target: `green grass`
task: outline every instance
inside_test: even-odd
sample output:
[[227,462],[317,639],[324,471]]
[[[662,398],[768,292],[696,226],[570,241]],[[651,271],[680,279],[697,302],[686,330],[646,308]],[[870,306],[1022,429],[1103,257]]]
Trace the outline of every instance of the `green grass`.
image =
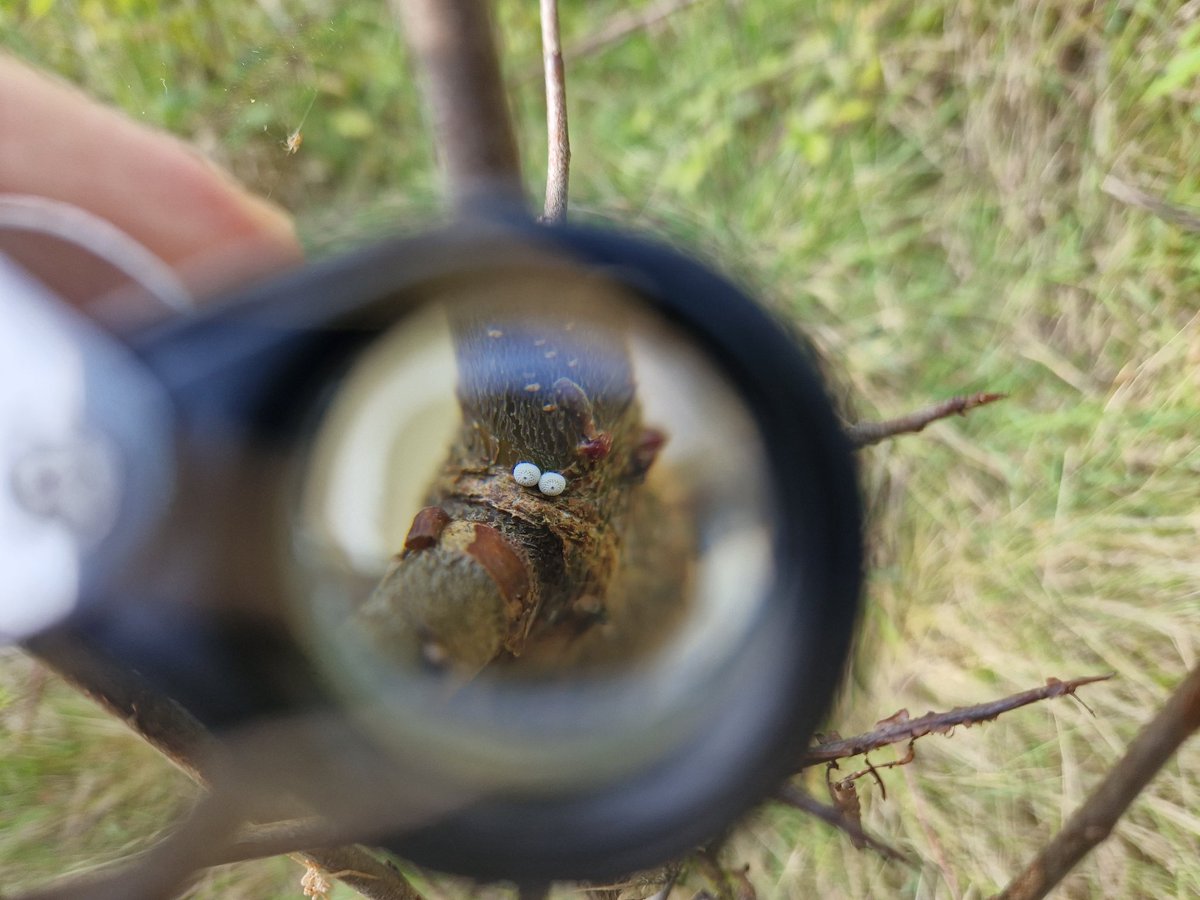
[[[961,391],[1005,390],[1010,400],[863,455],[874,542],[869,604],[855,672],[833,724],[845,735],[905,706],[915,714],[989,698],[1058,678],[1114,670],[1119,678],[1084,692],[1095,717],[1070,700],[1019,711],[987,726],[920,741],[916,763],[886,776],[888,795],[864,786],[865,825],[922,861],[914,871],[886,864],[798,814],[768,808],[749,818],[729,848],[765,897],[984,897],[1002,885],[1075,808],[1200,653],[1200,240],[1100,192],[1109,172],[1177,203],[1200,206],[1200,20],[1153,3],[979,2],[868,0],[709,2],[568,66],[575,215],[665,231],[730,269],[818,342],[848,403],[863,416],[890,415]],[[410,71],[384,3],[97,0],[18,0],[0,7],[0,43],[139,117],[178,132],[295,213],[315,253],[385,226],[412,227],[437,213],[437,178]],[[10,889],[120,854],[153,838],[190,796],[186,782],[115,725],[55,684],[40,700],[27,697],[28,661],[0,660],[0,868]],[[1188,897],[1200,895],[1200,744],[1194,741],[1167,766],[1105,844],[1061,888],[1062,897]],[[500,3],[505,56],[531,191],[538,192],[545,161],[535,5]],[[299,896],[297,866],[274,861],[222,871],[195,893],[207,897]],[[567,46],[624,6],[608,1],[563,5]],[[299,154],[283,150],[315,92]]]

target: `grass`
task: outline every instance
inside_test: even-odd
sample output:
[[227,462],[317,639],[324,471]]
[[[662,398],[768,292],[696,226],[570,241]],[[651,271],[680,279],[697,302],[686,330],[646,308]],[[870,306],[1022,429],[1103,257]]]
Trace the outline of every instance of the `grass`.
[[[994,891],[1057,829],[1200,654],[1200,240],[1143,212],[1122,206],[1099,190],[1109,172],[1175,203],[1200,205],[1200,22],[1193,5],[1058,0],[906,4],[895,0],[709,2],[568,66],[575,215],[665,231],[730,269],[819,343],[847,400],[862,416],[889,415],[960,391],[1005,390],[1009,401],[864,454],[864,480],[873,518],[870,600],[852,680],[833,721],[844,735],[906,706],[915,714],[1002,695],[1045,679],[1113,670],[1119,677],[1084,693],[1095,717],[1070,700],[1044,704],[983,727],[920,742],[916,763],[887,776],[888,795],[864,787],[865,825],[922,861],[915,870],[886,864],[801,815],[766,807],[743,824],[729,850],[765,897],[982,897]],[[176,131],[294,212],[317,254],[390,223],[412,225],[437,213],[437,177],[403,50],[383,3],[24,0],[0,8],[0,43],[144,119]],[[61,685],[29,695],[30,662],[11,655],[0,660],[0,866],[11,889],[118,855],[153,838],[191,795],[184,779]],[[1186,897],[1200,895],[1200,746],[1193,740],[1151,785],[1113,835],[1059,890],[1062,897]],[[534,5],[505,0],[498,10],[531,190],[539,186],[545,158]],[[194,892],[196,897],[298,897],[298,868],[279,860],[222,870]],[[591,32],[623,3],[563,4],[565,44]],[[281,146],[316,93],[299,154]]]

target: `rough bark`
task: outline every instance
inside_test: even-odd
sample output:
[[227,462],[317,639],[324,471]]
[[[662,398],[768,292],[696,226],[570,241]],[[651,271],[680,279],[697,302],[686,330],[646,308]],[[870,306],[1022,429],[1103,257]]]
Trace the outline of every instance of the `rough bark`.
[[[472,675],[490,662],[512,667],[522,658],[539,663],[605,656],[594,646],[602,636],[612,646],[640,643],[625,621],[664,622],[682,605],[688,554],[679,537],[689,529],[646,528],[648,519],[682,521],[682,508],[643,481],[665,436],[643,422],[624,334],[618,326],[519,304],[488,311],[468,308],[454,315],[453,327],[459,375],[458,395],[462,416],[458,437],[398,558],[359,616],[374,643],[398,661]],[[548,496],[514,481],[511,470],[521,461],[564,475],[568,488],[559,496]],[[637,575],[633,569],[646,563],[646,546],[656,547],[671,581]]]

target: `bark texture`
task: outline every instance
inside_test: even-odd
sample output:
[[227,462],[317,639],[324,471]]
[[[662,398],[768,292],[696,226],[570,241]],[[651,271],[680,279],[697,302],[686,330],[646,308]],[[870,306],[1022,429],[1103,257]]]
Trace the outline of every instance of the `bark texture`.
[[[682,608],[687,582],[689,529],[683,504],[644,480],[666,436],[644,423],[623,329],[609,318],[518,303],[495,308],[468,307],[452,315],[461,420],[458,436],[396,561],[360,614],[375,643],[395,659],[470,676],[492,662],[514,668],[521,657],[534,669],[557,663],[615,659],[651,644],[645,629],[660,637]],[[516,483],[511,470],[522,461],[565,476],[568,485],[562,495],[550,496]]]

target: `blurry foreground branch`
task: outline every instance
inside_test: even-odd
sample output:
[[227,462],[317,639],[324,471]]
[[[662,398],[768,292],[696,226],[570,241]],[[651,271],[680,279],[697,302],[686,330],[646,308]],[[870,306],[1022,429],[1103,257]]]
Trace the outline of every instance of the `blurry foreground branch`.
[[522,191],[519,157],[496,49],[488,3],[481,0],[392,0],[392,7],[402,21],[409,44],[418,64],[419,76],[434,131],[435,145],[455,203],[460,207],[490,193],[520,199]]
[[[307,841],[329,836],[319,822],[305,822],[300,828],[257,826],[237,832],[241,808],[210,796],[201,800],[190,818],[181,828],[128,867],[118,872],[48,888],[26,898],[113,897],[174,896],[171,888],[181,885],[199,868],[234,861],[295,851],[294,856],[311,870],[318,870],[337,878],[370,900],[424,900],[400,872],[359,845],[325,846],[297,851]],[[186,709],[153,689],[135,672],[91,655],[76,643],[50,638],[35,640],[26,649],[67,682],[131,728],[201,786],[209,788],[218,775],[219,758],[215,739]]]
[[1185,677],[1156,717],[1138,734],[1124,755],[1060,832],[1008,886],[999,896],[1000,900],[1036,900],[1047,895],[1087,853],[1110,835],[1117,821],[1134,800],[1189,736],[1200,730],[1200,664]]

